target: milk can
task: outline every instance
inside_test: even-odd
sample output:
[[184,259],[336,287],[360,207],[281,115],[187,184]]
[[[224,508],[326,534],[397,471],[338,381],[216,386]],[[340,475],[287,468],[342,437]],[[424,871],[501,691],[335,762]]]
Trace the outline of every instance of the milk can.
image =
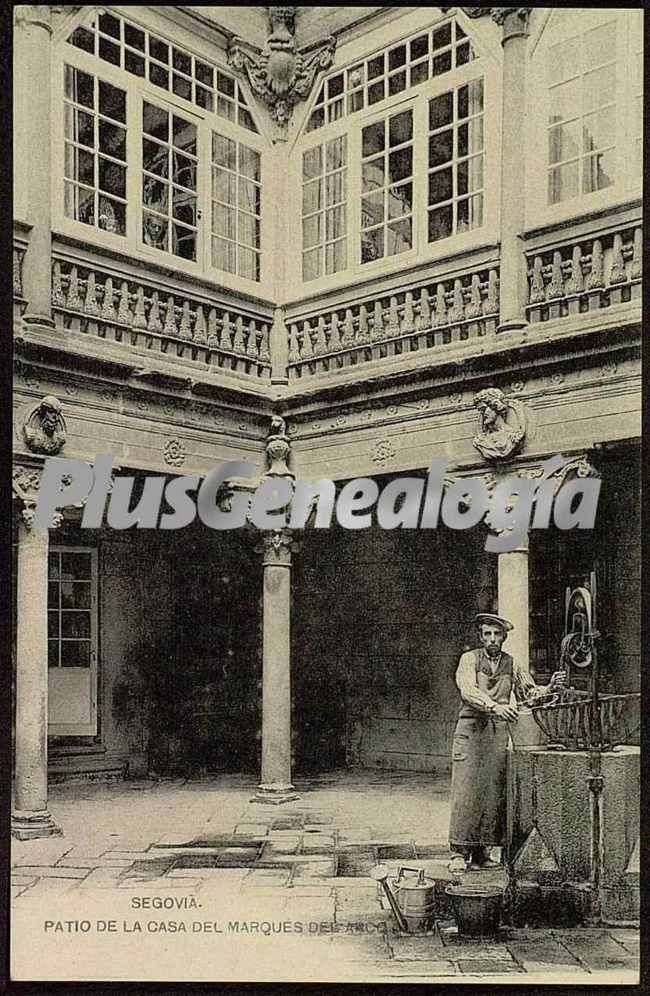
[[405,866],[399,866],[397,877],[389,881],[388,876],[389,872],[386,866],[378,865],[372,872],[373,877],[381,882],[399,926],[401,930],[410,933],[426,933],[433,929],[435,920],[435,881],[425,876],[424,869]]

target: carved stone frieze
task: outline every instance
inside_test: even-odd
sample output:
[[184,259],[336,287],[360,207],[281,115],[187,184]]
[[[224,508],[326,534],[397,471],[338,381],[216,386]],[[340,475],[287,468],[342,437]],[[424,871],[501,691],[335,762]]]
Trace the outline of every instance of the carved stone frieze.
[[42,400],[31,407],[25,417],[22,427],[22,434],[29,449],[36,453],[51,455],[58,453],[65,445],[67,433],[66,425],[60,401],[54,395],[47,395]]
[[179,467],[184,464],[186,457],[186,452],[185,445],[181,439],[174,437],[166,440],[163,449],[163,457],[165,462],[170,466]]
[[526,434],[526,416],[524,407],[521,403],[507,399],[499,388],[488,388],[479,392],[474,399],[474,405],[478,411],[478,429],[473,441],[474,446],[486,460],[497,461],[509,459],[522,447]]
[[381,467],[385,466],[393,460],[397,452],[395,447],[390,439],[384,439],[375,444],[372,451],[372,461]]
[[309,96],[317,73],[331,67],[336,43],[332,36],[315,48],[302,52],[298,51],[295,40],[295,20],[298,9],[294,6],[268,6],[269,32],[266,44],[261,52],[239,37],[232,39],[228,54],[229,63],[237,72],[245,72],[253,91],[268,105],[272,118],[281,126],[286,126],[295,105]]

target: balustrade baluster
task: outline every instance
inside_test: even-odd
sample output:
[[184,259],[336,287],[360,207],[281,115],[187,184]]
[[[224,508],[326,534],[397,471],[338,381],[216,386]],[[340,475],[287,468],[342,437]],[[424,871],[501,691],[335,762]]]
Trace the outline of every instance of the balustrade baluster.
[[190,304],[189,300],[185,299],[182,306],[180,323],[178,333],[182,339],[192,339],[192,333],[190,311]]
[[206,345],[208,340],[203,307],[202,305],[197,305],[194,331],[193,341],[199,345]]
[[121,326],[131,326],[133,318],[130,308],[130,296],[129,287],[127,281],[122,281],[120,286],[119,295],[119,299],[117,317],[117,321]]
[[313,357],[313,349],[311,337],[311,330],[309,321],[305,320],[303,323],[301,350],[301,358],[305,359]]
[[149,332],[156,333],[162,333],[163,329],[162,322],[160,316],[160,304],[158,292],[154,290],[152,295],[147,328]]
[[[64,307],[66,302],[62,287],[61,265],[59,261],[54,261],[52,276],[52,303],[54,307]],[[21,287],[19,279],[17,284],[14,280],[14,294],[20,297]],[[14,250],[14,256],[16,259],[16,254]]]
[[322,355],[328,351],[328,347],[326,335],[326,330],[325,319],[322,315],[318,318],[314,352],[317,355]]
[[332,312],[330,319],[330,351],[340,351],[342,348],[342,343],[339,328],[339,320],[337,312]]

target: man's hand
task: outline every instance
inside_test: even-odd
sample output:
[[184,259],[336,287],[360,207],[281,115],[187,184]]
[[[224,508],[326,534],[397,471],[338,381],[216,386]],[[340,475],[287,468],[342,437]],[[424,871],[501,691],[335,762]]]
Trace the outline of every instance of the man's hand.
[[552,676],[548,687],[552,690],[566,686],[567,678],[567,672],[562,670],[555,672]]
[[517,722],[518,718],[518,711],[516,707],[509,704],[496,704],[493,711],[494,715],[509,722]]

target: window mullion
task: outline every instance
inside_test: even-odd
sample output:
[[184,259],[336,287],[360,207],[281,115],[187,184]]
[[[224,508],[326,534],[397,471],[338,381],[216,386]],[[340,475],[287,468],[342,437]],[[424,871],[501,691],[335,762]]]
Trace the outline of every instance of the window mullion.
[[348,266],[358,269],[361,260],[361,127],[359,124],[348,132],[348,173],[347,196],[348,224]]
[[135,247],[139,246],[141,241],[142,191],[142,95],[134,88],[127,88],[127,240]]
[[426,96],[422,93],[413,105],[413,199],[412,218],[413,246],[419,254],[425,249],[427,238],[427,206],[428,130],[428,102]]

